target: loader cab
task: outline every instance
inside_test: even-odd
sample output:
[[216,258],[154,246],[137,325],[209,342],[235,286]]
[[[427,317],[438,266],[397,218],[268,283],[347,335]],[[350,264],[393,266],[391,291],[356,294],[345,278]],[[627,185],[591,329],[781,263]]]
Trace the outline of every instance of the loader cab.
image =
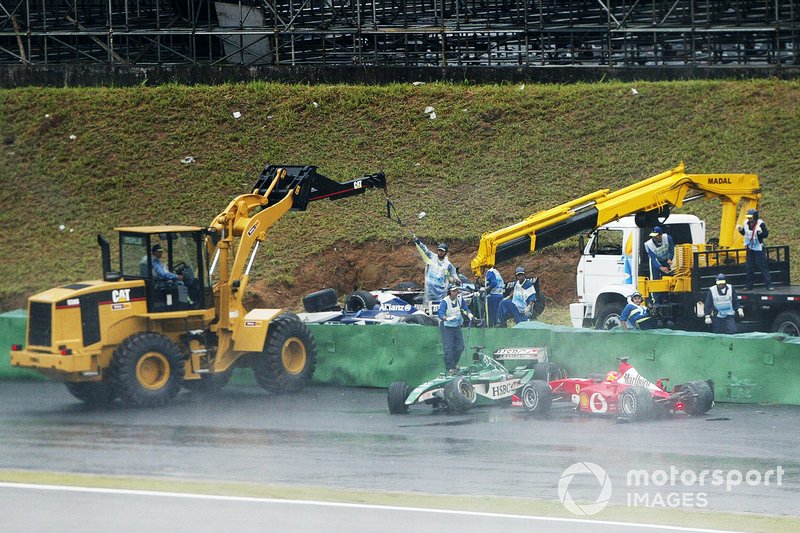
[[[208,260],[204,229],[192,226],[148,226],[117,228],[119,235],[120,274],[123,279],[144,279],[146,288],[148,312],[152,313],[206,309],[214,305],[212,292],[208,276]],[[182,276],[182,279],[173,279],[160,275],[155,265],[159,262],[170,273]],[[153,250],[155,245],[160,245],[161,253],[157,254]]]

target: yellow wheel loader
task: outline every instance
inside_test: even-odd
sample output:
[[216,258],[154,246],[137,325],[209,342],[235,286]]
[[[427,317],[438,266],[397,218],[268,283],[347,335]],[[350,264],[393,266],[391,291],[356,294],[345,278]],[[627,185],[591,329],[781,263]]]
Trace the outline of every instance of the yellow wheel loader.
[[299,391],[312,377],[316,362],[316,348],[313,336],[297,316],[279,309],[246,309],[242,303],[256,254],[270,227],[288,210],[305,210],[309,202],[324,199],[334,200],[360,194],[369,188],[387,188],[383,172],[341,183],[319,174],[314,166],[270,166],[265,167],[251,192],[234,198],[208,227],[167,225],[117,228],[119,261],[112,269],[109,242],[99,234],[104,279],[69,284],[34,295],[29,299],[27,345],[12,348],[11,365],[36,369],[51,378],[65,382],[70,393],[86,403],[103,404],[118,398],[130,405],[151,406],[167,404],[184,388],[208,392],[225,386],[235,367],[252,367],[257,383],[271,392]]

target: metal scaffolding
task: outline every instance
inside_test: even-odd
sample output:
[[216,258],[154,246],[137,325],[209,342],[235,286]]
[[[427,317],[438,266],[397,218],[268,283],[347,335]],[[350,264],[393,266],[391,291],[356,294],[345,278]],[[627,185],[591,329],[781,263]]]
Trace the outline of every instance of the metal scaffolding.
[[178,65],[279,65],[494,66],[507,67],[559,65],[592,66],[637,66],[800,65],[800,6],[798,0],[526,0],[257,0],[216,2],[201,0],[0,0],[0,63],[36,65],[87,63],[119,66]]

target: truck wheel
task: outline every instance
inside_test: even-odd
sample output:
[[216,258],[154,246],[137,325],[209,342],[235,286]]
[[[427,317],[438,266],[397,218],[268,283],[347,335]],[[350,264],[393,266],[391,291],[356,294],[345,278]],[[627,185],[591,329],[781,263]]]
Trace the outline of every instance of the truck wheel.
[[652,394],[647,388],[634,386],[625,389],[620,396],[619,403],[619,409],[621,414],[633,421],[646,419],[653,415],[654,405]]
[[105,382],[67,382],[65,384],[68,391],[76,398],[87,404],[96,406],[103,405],[110,403],[115,399],[114,387],[110,384]]
[[180,348],[167,337],[157,333],[148,332],[134,334],[123,341],[113,355],[111,366],[111,376],[116,392],[125,404],[149,407],[164,405],[174,398],[180,390],[184,373],[184,360]]
[[702,415],[708,412],[713,405],[713,391],[707,382],[703,381],[693,381],[685,384],[683,388],[691,394],[684,402],[684,411],[691,415]]
[[377,299],[369,292],[361,290],[356,290],[348,295],[345,302],[345,311],[350,312],[356,312],[363,309],[371,310],[378,304]]
[[292,392],[299,391],[311,381],[316,365],[316,344],[309,330],[296,314],[284,313],[275,318],[269,326],[268,336],[261,356],[256,359],[253,368],[255,379],[261,387],[272,392]]
[[405,404],[405,402],[409,394],[409,385],[405,382],[393,382],[388,389],[388,406],[390,414],[407,414],[409,411],[409,406]]
[[562,366],[552,362],[537,362],[534,368],[534,380],[538,380],[548,382],[566,378],[566,371]]
[[520,395],[523,403],[523,407],[530,413],[537,415],[543,415],[549,413],[552,403],[552,390],[547,382],[539,380],[532,380],[525,385],[522,389]]
[[788,336],[800,336],[800,314],[793,311],[784,311],[777,316],[772,325],[772,331]]
[[213,374],[201,374],[201,379],[183,380],[183,387],[192,392],[203,393],[213,393],[221,391],[229,382],[233,374],[233,368],[230,368],[224,372]]
[[476,402],[477,396],[473,386],[463,376],[459,376],[446,383],[444,387],[444,398],[449,411],[457,413],[462,413],[468,410],[474,406]]
[[621,321],[620,316],[624,308],[624,304],[617,302],[610,302],[601,307],[595,321],[595,330],[610,330],[621,326]]

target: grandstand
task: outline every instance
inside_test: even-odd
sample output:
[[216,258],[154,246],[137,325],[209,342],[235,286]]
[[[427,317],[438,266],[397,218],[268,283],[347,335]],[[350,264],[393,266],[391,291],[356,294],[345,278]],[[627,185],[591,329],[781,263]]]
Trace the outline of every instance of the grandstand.
[[339,65],[468,67],[599,66],[608,67],[657,66],[800,66],[800,3],[796,0],[623,0],[259,0],[214,2],[203,0],[0,0],[0,64],[49,65],[70,63],[121,66],[180,65],[304,65],[335,66]]

